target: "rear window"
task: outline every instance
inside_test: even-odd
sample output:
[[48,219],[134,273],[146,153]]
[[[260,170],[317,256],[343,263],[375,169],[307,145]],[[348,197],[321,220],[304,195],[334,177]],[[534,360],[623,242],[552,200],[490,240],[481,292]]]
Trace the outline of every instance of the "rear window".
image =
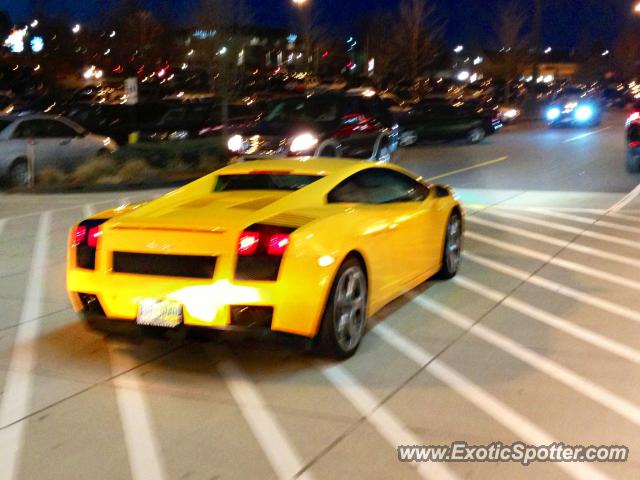
[[266,190],[295,191],[305,187],[318,180],[323,177],[312,175],[286,174],[271,173],[254,174],[220,175],[214,188],[215,192],[235,191],[244,190]]

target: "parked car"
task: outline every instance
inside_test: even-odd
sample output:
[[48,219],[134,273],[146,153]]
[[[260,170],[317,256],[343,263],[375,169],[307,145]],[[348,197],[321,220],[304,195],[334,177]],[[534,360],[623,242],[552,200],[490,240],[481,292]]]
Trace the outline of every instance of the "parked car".
[[35,172],[47,167],[70,171],[86,160],[101,154],[108,154],[117,149],[117,143],[110,138],[92,134],[74,122],[62,117],[42,115],[0,118],[0,177],[6,178],[12,186],[20,186],[28,183],[30,176],[28,158],[33,158]]
[[[221,134],[223,130],[222,107],[219,101],[213,102],[177,103],[172,105],[160,119],[154,122],[141,126],[140,141],[183,140],[189,138],[194,138]],[[228,109],[230,128],[241,127],[256,120],[259,114],[255,106],[242,103],[230,103]]]
[[270,157],[289,156],[344,157],[384,161],[390,161],[398,143],[397,124],[378,96],[372,90],[358,91],[348,92],[334,92],[292,97],[274,102],[263,117],[252,126],[236,130],[234,135],[228,141],[229,150],[236,155],[235,160]]
[[629,173],[640,173],[640,105],[637,105],[627,119],[626,124],[625,132],[627,149],[626,154],[626,168]]
[[94,133],[112,138],[120,145],[126,144],[130,133],[138,130],[140,124],[149,124],[153,122],[157,122],[168,109],[170,105],[161,103],[145,103],[133,106],[117,104],[78,104],[70,108],[67,115],[88,130]]
[[494,110],[480,109],[461,101],[451,101],[444,99],[439,100],[434,99],[421,102],[414,107],[412,115],[400,124],[400,146],[408,146],[423,140],[453,140],[464,139],[471,143],[478,143],[496,132],[502,127],[502,123]]

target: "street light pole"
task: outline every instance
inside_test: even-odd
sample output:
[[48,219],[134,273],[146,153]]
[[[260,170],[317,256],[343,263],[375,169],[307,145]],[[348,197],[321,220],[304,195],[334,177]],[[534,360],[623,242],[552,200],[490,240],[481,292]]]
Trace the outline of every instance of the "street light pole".
[[[302,33],[304,44],[304,58],[306,66],[308,66],[310,56],[312,55],[312,25],[310,0],[292,0],[293,4],[297,7],[300,26]],[[316,61],[316,55],[314,55],[314,66]]]

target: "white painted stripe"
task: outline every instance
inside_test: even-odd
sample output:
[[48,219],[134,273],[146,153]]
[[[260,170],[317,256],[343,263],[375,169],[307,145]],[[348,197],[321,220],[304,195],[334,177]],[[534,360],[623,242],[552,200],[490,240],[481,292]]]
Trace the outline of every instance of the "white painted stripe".
[[517,215],[500,211],[499,213],[495,208],[484,212],[490,215],[506,218],[522,222],[536,225],[565,232],[605,241],[617,244],[636,249],[640,249],[640,245],[637,241],[619,238],[619,237],[593,232],[578,228],[552,222],[542,220],[526,216],[521,214]]
[[555,315],[501,292],[481,284],[463,276],[459,275],[452,280],[457,284],[488,299],[494,301],[521,313],[531,318],[554,328],[612,354],[640,365],[640,351],[575,324]]
[[556,257],[534,250],[513,245],[475,232],[467,231],[465,234],[466,238],[470,238],[517,254],[531,258],[569,270],[596,278],[631,289],[640,291],[640,281],[634,280],[615,274],[583,265],[579,263],[566,260]]
[[636,322],[640,323],[640,312],[578,290],[530,273],[490,259],[485,257],[468,252],[464,252],[465,258],[486,267],[499,272],[545,289],[557,294],[565,296],[627,319]]
[[[403,445],[421,445],[426,443],[410,431],[368,391],[363,387],[340,365],[322,368],[322,373],[334,386],[358,411],[364,417],[373,425],[381,436],[394,448]],[[439,480],[444,479],[455,479],[459,478],[443,464],[437,463],[431,463],[427,464],[418,462],[411,465],[417,468],[418,473],[422,478]]]
[[618,213],[608,213],[607,215],[608,217],[617,218],[622,220],[634,222],[639,222],[640,224],[640,217],[636,217],[631,215]]
[[477,216],[470,216],[466,218],[467,223],[472,223],[484,226],[520,236],[545,243],[561,247],[591,256],[599,257],[604,259],[621,263],[628,266],[632,265],[640,268],[640,260],[594,248],[575,243],[572,243],[552,237],[532,232],[528,230],[510,226],[501,223],[493,222]]
[[87,204],[83,206],[83,216],[86,218],[88,218],[94,215],[95,207],[95,205],[93,204]]
[[128,357],[121,355],[113,344],[108,345],[111,366],[114,376],[130,369],[123,378],[116,377],[113,382],[122,426],[133,480],[162,480],[168,478],[164,464],[144,392],[144,384],[139,378],[136,371],[132,369],[137,366]]
[[640,184],[630,192],[619,201],[611,207],[608,211],[614,213],[621,211],[623,209],[639,196],[640,196]]
[[23,446],[26,423],[23,419],[29,413],[33,386],[32,370],[36,367],[37,359],[36,343],[40,330],[39,318],[42,311],[41,303],[44,293],[45,268],[49,249],[49,231],[51,223],[51,212],[45,212],[40,217],[36,235],[33,255],[26,286],[24,301],[11,355],[0,404],[0,428],[12,425],[0,431],[0,480],[12,480],[18,477],[20,454]]
[[501,210],[508,210],[530,212],[564,212],[587,213],[599,215],[604,215],[608,211],[605,209],[583,208],[559,207],[537,206],[514,205],[504,204],[485,205],[479,204],[465,204],[466,208],[484,209],[489,208]]
[[440,303],[422,296],[413,298],[414,303],[430,312],[507,353],[534,368],[626,419],[636,425],[640,426],[640,407],[581,376],[569,369],[525,347],[511,339],[481,324],[475,322],[470,318]]
[[[372,331],[397,350],[439,380],[454,390],[462,397],[500,424],[513,432],[521,440],[531,444],[538,445],[552,444],[559,441],[545,431],[501,401],[440,360],[435,359],[433,355],[395,330],[383,324],[378,324]],[[573,478],[580,479],[605,479],[610,478],[589,464],[565,463],[554,464]]]
[[591,136],[596,134],[610,129],[612,127],[608,126],[607,126],[594,131],[593,131],[572,137],[563,141],[562,143],[565,144],[580,140]]
[[616,230],[634,233],[640,233],[640,228],[620,224],[599,219],[596,219],[559,212],[547,211],[540,209],[534,209],[530,212],[538,213],[542,215],[558,218],[571,221],[578,223],[586,224],[600,227],[604,227]]
[[279,479],[303,478],[310,479],[310,472],[304,472],[298,476],[306,467],[274,416],[269,410],[259,393],[250,380],[235,362],[227,360],[217,364],[218,370],[223,377],[230,392],[248,424],[267,457],[276,474]]

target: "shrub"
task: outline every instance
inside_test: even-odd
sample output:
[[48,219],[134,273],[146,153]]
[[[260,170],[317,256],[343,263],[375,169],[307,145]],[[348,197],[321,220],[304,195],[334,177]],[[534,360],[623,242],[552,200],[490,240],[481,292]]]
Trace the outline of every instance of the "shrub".
[[55,168],[45,168],[37,174],[36,183],[40,185],[51,186],[64,184],[67,179],[65,173]]
[[116,175],[118,172],[118,167],[114,159],[107,157],[97,157],[79,166],[72,174],[72,182],[76,184],[93,184],[103,177]]
[[140,182],[147,180],[156,173],[144,159],[131,159],[124,163],[119,170],[118,175],[120,181],[124,183],[131,182]]

